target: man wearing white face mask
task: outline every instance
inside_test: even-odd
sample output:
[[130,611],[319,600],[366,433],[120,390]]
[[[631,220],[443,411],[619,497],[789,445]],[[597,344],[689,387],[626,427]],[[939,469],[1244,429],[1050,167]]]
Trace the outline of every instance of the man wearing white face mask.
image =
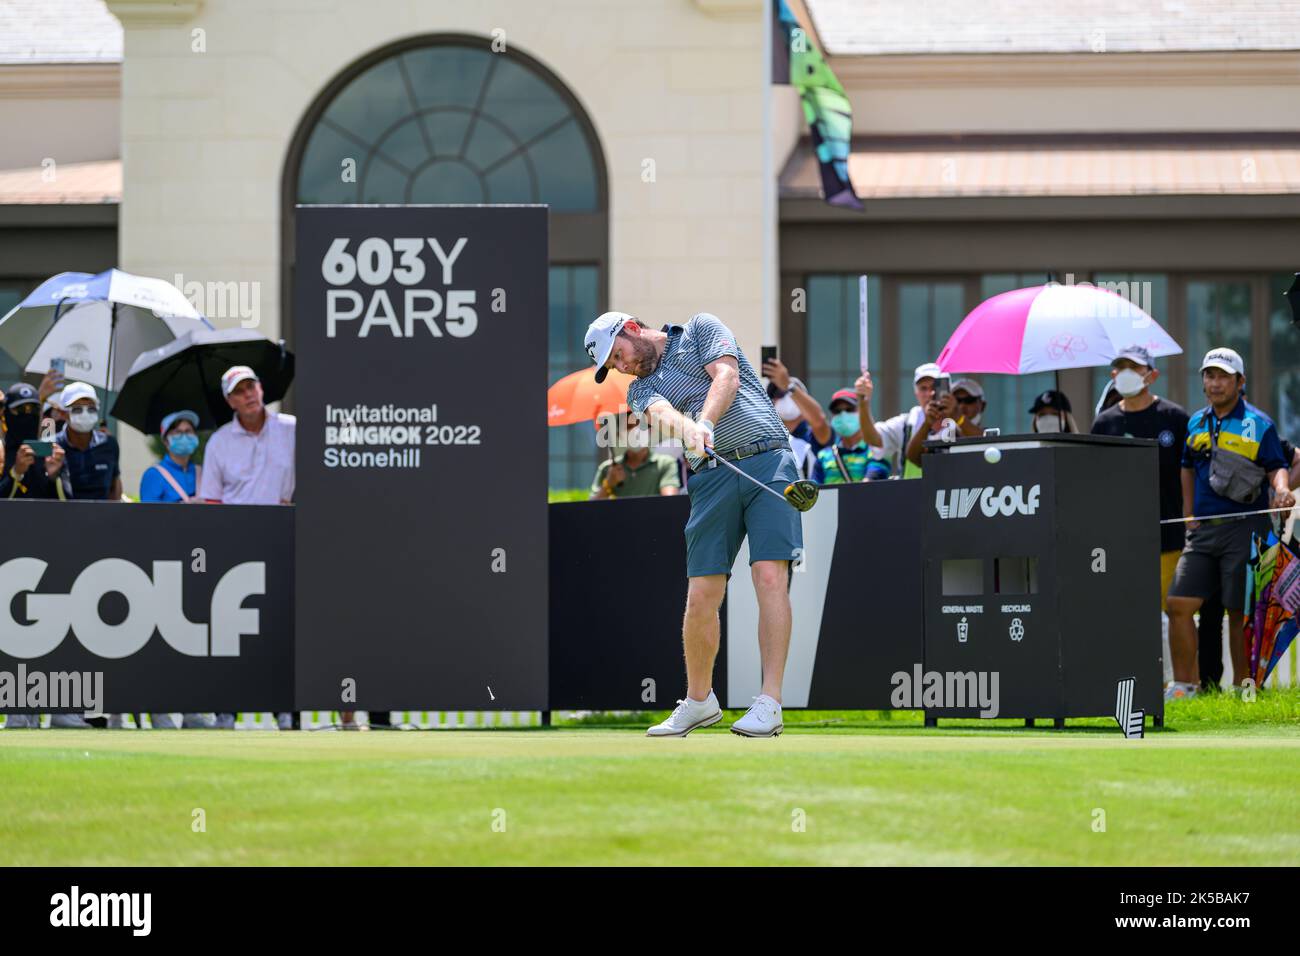
[[[1182,451],[1187,439],[1189,415],[1181,406],[1153,394],[1150,389],[1159,376],[1148,351],[1139,345],[1119,351],[1111,365],[1111,377],[1121,401],[1098,414],[1091,430],[1093,434],[1149,439],[1158,441],[1160,512],[1161,520],[1182,518],[1181,463]],[[1167,593],[1184,544],[1184,524],[1166,524],[1161,529],[1161,604],[1164,611]]]
[[80,500],[100,500],[118,502],[122,501],[122,485],[119,466],[119,445],[112,436],[97,429],[100,419],[98,398],[94,388],[86,383],[74,382],[65,387],[59,402],[67,412],[68,424],[59,432],[56,441],[66,452],[65,468],[71,485],[73,498]]

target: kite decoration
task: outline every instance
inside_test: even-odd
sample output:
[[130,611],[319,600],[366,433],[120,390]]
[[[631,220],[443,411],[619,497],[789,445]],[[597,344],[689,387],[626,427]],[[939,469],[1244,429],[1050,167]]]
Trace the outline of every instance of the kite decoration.
[[1266,536],[1252,535],[1251,555],[1246,568],[1247,580],[1244,636],[1249,657],[1249,675],[1254,679],[1256,687],[1262,687],[1300,630],[1297,614],[1300,610],[1300,560],[1291,541],[1284,542],[1271,532]]

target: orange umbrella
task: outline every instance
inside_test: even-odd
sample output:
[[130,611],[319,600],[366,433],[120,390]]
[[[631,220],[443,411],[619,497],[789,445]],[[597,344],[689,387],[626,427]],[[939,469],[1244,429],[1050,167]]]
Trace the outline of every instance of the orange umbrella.
[[634,378],[630,375],[611,370],[603,383],[595,383],[594,368],[586,368],[563,377],[548,389],[548,426],[556,426],[595,421],[599,417],[609,414],[617,414],[625,410],[627,388]]

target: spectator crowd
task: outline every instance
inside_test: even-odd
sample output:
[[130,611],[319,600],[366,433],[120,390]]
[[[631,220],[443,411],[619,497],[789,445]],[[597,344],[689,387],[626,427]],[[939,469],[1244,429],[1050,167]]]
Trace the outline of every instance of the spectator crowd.
[[[1246,680],[1247,658],[1243,637],[1244,575],[1252,535],[1267,527],[1269,516],[1233,517],[1241,512],[1294,506],[1292,490],[1300,476],[1300,451],[1279,436],[1272,419],[1246,399],[1246,368],[1240,355],[1225,347],[1207,352],[1199,368],[1207,405],[1192,414],[1153,391],[1160,376],[1145,348],[1132,347],[1115,357],[1091,433],[1151,439],[1158,443],[1161,546],[1161,599],[1167,618],[1173,677],[1167,697],[1189,697],[1222,681],[1222,635],[1225,616],[1234,686]],[[771,357],[761,365],[769,397],[786,430],[801,476],[827,486],[921,476],[929,440],[982,436],[988,404],[981,382],[971,377],[951,378],[934,363],[921,364],[913,372],[914,405],[880,420],[873,415],[874,384],[869,370],[829,395],[825,405],[779,360]],[[236,365],[222,375],[219,388],[233,416],[203,443],[200,414],[190,408],[171,409],[161,421],[162,458],[144,473],[136,496],[141,503],[287,505],[294,501],[295,418],[266,408],[261,381],[253,369]],[[0,502],[33,500],[125,502],[117,442],[108,429],[96,388],[50,371],[36,387],[21,381],[0,394]],[[690,493],[679,447],[652,447],[649,429],[625,414],[614,433],[620,437],[595,470],[589,496],[597,500]],[[1068,396],[1050,389],[1037,396],[1026,413],[1025,431],[1044,434],[1079,432]],[[183,727],[234,727],[234,714],[182,714]],[[40,715],[9,715],[9,728],[39,726]],[[52,726],[89,726],[80,715],[53,715]],[[176,727],[173,715],[155,714],[153,727]],[[297,715],[277,714],[282,730],[295,726]],[[108,715],[103,722],[120,726],[120,715]],[[351,713],[344,713],[345,726],[356,726]]]
[[[1161,605],[1167,625],[1173,680],[1166,688],[1166,698],[1185,698],[1222,685],[1225,618],[1233,688],[1241,690],[1249,676],[1244,636],[1245,574],[1252,535],[1268,530],[1269,514],[1241,514],[1294,507],[1292,489],[1300,485],[1300,451],[1279,436],[1273,419],[1246,399],[1247,372],[1242,357],[1230,348],[1212,348],[1200,362],[1201,385],[1208,404],[1192,414],[1153,390],[1160,376],[1147,349],[1132,346],[1114,358],[1090,433],[1155,440],[1159,452],[1160,551]],[[790,446],[802,476],[824,485],[916,478],[923,473],[927,441],[983,436],[988,401],[979,380],[965,376],[952,378],[931,362],[913,370],[914,406],[878,421],[872,414],[873,382],[869,371],[830,394],[824,405],[783,363],[773,357],[762,364],[768,395],[789,434]],[[620,449],[598,468],[590,497],[597,499],[689,492],[688,474],[666,448],[652,452]],[[1026,413],[1025,432],[1036,434],[1080,433],[1068,395],[1049,389],[1036,396]]]
[[[192,409],[177,408],[163,416],[159,435],[164,452],[160,461],[145,471],[136,496],[141,503],[287,505],[293,502],[295,486],[294,459],[296,418],[266,408],[262,384],[253,368],[235,365],[221,376],[220,391],[233,414],[231,420],[214,431],[201,455],[200,415]],[[37,387],[21,382],[7,388],[0,403],[0,501],[34,500],[124,502],[136,500],[124,495],[119,460],[119,445],[107,426],[95,387],[82,382],[64,382],[62,374],[51,369]],[[121,726],[121,714],[87,718],[73,713],[52,715],[51,727]],[[181,726],[234,728],[234,713],[202,714],[182,714]],[[40,714],[9,714],[7,728],[39,727]],[[171,714],[152,714],[150,723],[159,729],[177,726]],[[282,730],[294,726],[298,716],[283,712],[276,717]]]

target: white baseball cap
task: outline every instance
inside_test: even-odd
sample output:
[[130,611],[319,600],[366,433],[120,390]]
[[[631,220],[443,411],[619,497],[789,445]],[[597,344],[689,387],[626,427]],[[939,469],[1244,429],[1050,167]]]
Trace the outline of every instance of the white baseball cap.
[[914,384],[919,382],[922,378],[938,378],[943,377],[946,373],[935,363],[926,363],[916,367],[914,374]]
[[1213,349],[1206,353],[1201,365],[1201,371],[1211,367],[1218,368],[1224,371],[1241,375],[1245,375],[1245,368],[1243,359],[1236,351],[1228,348],[1219,347]]
[[72,405],[75,401],[89,399],[98,407],[98,397],[96,391],[91,385],[81,382],[73,382],[66,386],[59,397],[58,404],[62,410],[70,410]]
[[971,396],[975,398],[984,398],[984,392],[981,385],[973,379],[969,378],[962,378],[951,383],[951,391],[964,390]]
[[598,383],[603,382],[608,372],[605,364],[608,360],[614,346],[614,341],[627,322],[636,320],[634,316],[622,312],[610,311],[601,315],[589,326],[584,339],[584,347],[596,367],[595,379]]
[[249,366],[232,366],[221,376],[221,384],[223,397],[228,397],[238,384],[246,380],[261,381],[255,373]]

